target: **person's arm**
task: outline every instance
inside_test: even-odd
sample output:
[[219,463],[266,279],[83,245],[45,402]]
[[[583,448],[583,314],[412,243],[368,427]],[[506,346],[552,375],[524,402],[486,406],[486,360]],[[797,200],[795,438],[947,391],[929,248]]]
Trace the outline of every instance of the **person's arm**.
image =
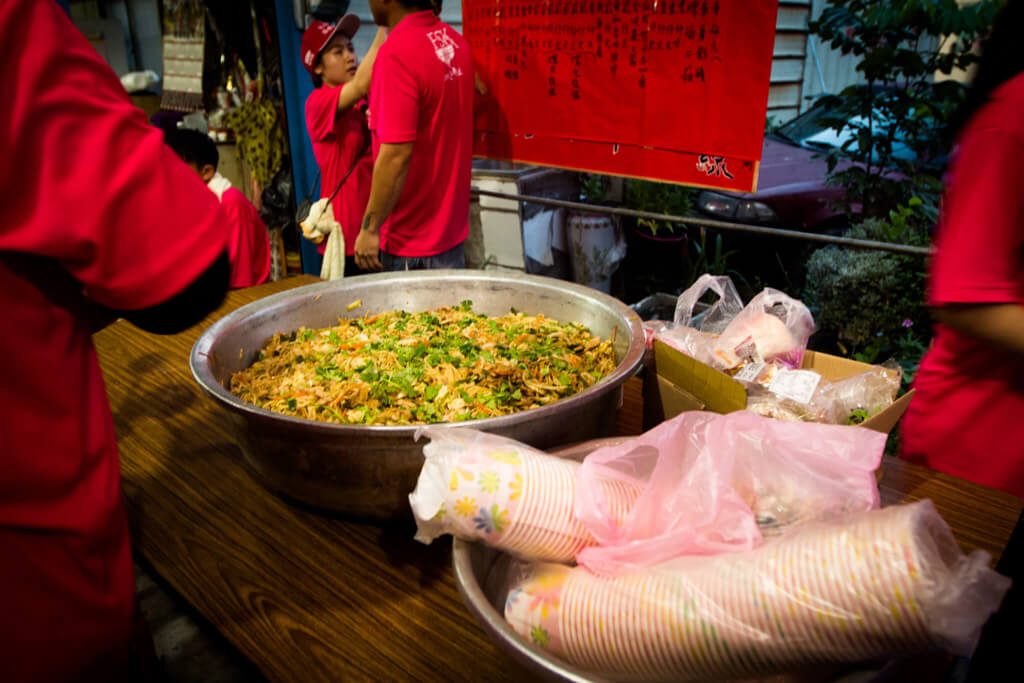
[[355,259],[358,266],[365,270],[382,270],[382,265],[378,256],[380,242],[379,233],[381,227],[395,207],[402,193],[408,175],[414,142],[394,144],[381,144],[373,171],[370,195],[360,232],[355,243]]
[[199,322],[220,305],[227,291],[230,272],[228,255],[225,251],[204,273],[182,291],[166,301],[141,310],[121,310],[113,309],[87,299],[86,313],[91,333],[95,334],[118,319],[123,318],[142,330],[156,334],[176,334]]
[[1005,351],[1024,357],[1024,306],[1008,304],[951,304],[933,309],[933,313],[938,321],[963,334],[988,343]]
[[369,91],[374,63],[379,48],[387,37],[388,31],[387,27],[378,27],[373,43],[357,68],[356,73],[352,80],[341,88],[337,103],[337,113],[343,113],[357,104],[362,98],[366,97]]

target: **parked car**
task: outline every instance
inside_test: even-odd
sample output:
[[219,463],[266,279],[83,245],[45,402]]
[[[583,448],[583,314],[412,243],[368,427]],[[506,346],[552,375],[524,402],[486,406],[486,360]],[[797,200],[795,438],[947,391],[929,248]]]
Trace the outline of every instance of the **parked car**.
[[[845,226],[845,217],[836,205],[844,193],[843,187],[826,184],[828,169],[825,159],[817,157],[823,152],[839,148],[856,135],[855,131],[863,122],[855,119],[840,132],[819,122],[829,111],[816,105],[764,137],[756,193],[738,193],[706,190],[698,193],[697,209],[707,216],[719,219],[819,232],[836,232]],[[914,154],[911,149],[897,140],[893,147],[893,157],[912,161]],[[840,161],[836,169],[851,166],[851,161]]]

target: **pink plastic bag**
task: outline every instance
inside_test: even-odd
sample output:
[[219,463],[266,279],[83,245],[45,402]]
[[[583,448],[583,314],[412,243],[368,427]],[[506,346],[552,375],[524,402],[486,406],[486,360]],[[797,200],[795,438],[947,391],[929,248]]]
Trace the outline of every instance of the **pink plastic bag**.
[[[874,474],[880,462],[887,435],[866,429],[806,423],[786,423],[742,411],[725,415],[702,412],[683,413],[631,441],[598,450],[587,456],[577,474],[576,516],[600,545],[581,550],[576,561],[598,573],[616,575],[661,563],[682,555],[701,555],[752,550],[767,535],[778,534],[797,524],[878,508],[879,496]],[[630,513],[618,525],[597,482],[602,479],[619,481],[642,489]]]

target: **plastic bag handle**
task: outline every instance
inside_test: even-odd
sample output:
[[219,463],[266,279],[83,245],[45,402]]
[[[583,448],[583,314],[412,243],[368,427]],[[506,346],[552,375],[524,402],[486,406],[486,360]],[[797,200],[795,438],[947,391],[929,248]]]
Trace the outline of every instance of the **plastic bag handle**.
[[685,291],[678,297],[674,317],[675,326],[690,327],[693,315],[693,310],[697,303],[708,290],[714,291],[718,296],[718,302],[727,301],[735,299],[736,303],[742,308],[742,302],[729,276],[716,276],[705,274],[699,278]]

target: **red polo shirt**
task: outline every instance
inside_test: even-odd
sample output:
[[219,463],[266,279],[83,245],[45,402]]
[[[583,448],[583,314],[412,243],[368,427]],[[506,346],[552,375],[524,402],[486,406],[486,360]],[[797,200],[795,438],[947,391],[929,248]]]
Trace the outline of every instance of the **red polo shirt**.
[[370,127],[374,134],[374,157],[382,143],[414,143],[408,175],[402,194],[381,231],[381,249],[389,254],[406,257],[433,256],[455,247],[467,238],[472,149],[474,67],[467,40],[429,11],[410,14],[395,27],[379,50],[374,66],[370,95]]
[[[134,579],[111,410],[93,346],[86,311],[87,299],[124,310],[147,308],[173,297],[205,271],[224,249],[228,232],[216,197],[163,141],[163,136],[130,101],[120,82],[55,2],[11,0],[0,3],[0,85],[4,95],[0,115],[0,184],[4,199],[0,220],[0,307],[4,319],[0,345],[0,540],[0,681],[109,680],[123,656],[133,617]],[[127,411],[147,410],[142,404],[121,407]]]
[[270,272],[270,260],[269,233],[257,210],[238,188],[231,187],[224,192],[220,200],[230,228],[228,243],[228,252],[231,269],[229,286],[233,288],[249,287],[267,282]]
[[[1019,75],[996,90],[990,103],[977,113],[962,135],[951,170],[930,278],[929,306],[957,303],[1000,303],[1024,305],[1024,184],[1019,167],[1024,155],[1024,75]],[[924,358],[914,384],[917,391],[902,422],[901,441],[904,456],[938,470],[1024,497],[1024,361],[976,339],[937,323],[932,347]]]
[[[332,88],[324,86],[314,89],[306,101],[306,121],[315,157],[321,171],[321,196],[329,196],[352,166],[363,147],[366,134],[365,99],[344,113],[337,114],[337,102],[344,84]],[[342,225],[345,242],[345,255],[352,255],[369,198],[373,163],[370,150],[366,149],[355,168],[332,202],[335,219]],[[327,246],[325,241],[317,247],[321,255]]]

